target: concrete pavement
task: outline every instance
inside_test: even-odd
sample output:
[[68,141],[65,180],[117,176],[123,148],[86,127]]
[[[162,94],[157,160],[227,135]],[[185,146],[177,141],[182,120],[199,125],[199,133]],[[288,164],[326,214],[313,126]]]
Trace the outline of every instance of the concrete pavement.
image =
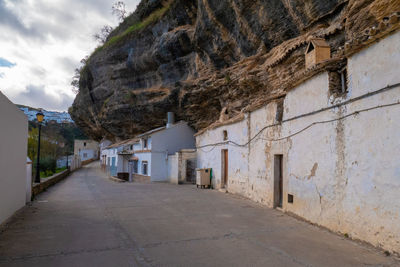
[[382,252],[331,233],[245,199],[239,197],[210,190],[202,190],[190,185],[116,183],[110,180],[100,171],[98,163],[93,163],[74,173],[68,178],[39,196],[34,202],[15,217],[4,231],[0,233],[0,266],[400,266],[400,262],[395,257],[386,257]]

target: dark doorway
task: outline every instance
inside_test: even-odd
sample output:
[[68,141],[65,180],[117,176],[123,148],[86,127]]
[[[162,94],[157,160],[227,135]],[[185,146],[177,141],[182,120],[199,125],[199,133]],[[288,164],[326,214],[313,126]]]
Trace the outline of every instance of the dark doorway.
[[283,155],[274,155],[274,207],[278,207],[282,208],[283,198]]
[[225,150],[222,150],[222,169],[222,182],[225,187],[227,187],[228,183],[228,150],[224,149]]
[[196,184],[196,173],[195,162],[190,160],[186,160],[186,182],[194,184]]

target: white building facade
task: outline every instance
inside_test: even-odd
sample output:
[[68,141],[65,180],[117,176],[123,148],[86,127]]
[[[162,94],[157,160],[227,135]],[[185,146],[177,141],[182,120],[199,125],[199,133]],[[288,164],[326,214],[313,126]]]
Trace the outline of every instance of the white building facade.
[[0,168],[1,172],[0,179],[0,224],[4,223],[15,212],[24,206],[27,200],[27,191],[31,187],[30,183],[33,181],[27,179],[27,150],[28,128],[28,120],[24,113],[20,110],[0,92],[0,123],[2,126],[0,132]]
[[75,140],[74,143],[74,154],[79,156],[82,162],[83,161],[92,160],[100,158],[99,157],[99,143],[93,140]]
[[242,195],[271,207],[276,207],[299,216],[309,221],[357,239],[363,240],[387,250],[400,252],[400,164],[400,77],[399,73],[400,51],[400,32],[394,34],[347,58],[347,81],[342,94],[337,95],[331,91],[329,72],[323,71],[291,90],[282,98],[268,103],[262,107],[198,133],[196,139],[198,149],[197,164],[199,168],[212,168],[214,188],[224,187],[230,192]]
[[111,176],[116,176],[125,180],[139,179],[157,182],[165,182],[169,181],[168,170],[168,156],[173,155],[177,152],[183,149],[191,149],[195,148],[194,130],[185,122],[182,121],[172,125],[158,128],[139,135],[136,138],[116,143],[104,149],[102,153],[105,157],[106,167]]

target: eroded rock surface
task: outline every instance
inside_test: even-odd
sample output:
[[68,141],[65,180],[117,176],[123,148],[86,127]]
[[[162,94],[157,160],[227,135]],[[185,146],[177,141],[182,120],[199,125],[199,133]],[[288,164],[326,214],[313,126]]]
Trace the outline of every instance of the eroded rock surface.
[[378,27],[380,21],[400,8],[400,1],[364,0],[310,0],[306,1],[268,0],[177,0],[173,1],[143,0],[135,13],[126,19],[109,37],[120,35],[130,26],[149,17],[163,7],[169,7],[164,15],[146,27],[128,34],[117,42],[105,46],[91,56],[81,75],[80,90],[71,109],[72,118],[91,137],[98,140],[104,137],[115,139],[129,138],[136,134],[164,124],[167,111],[173,111],[178,119],[187,120],[197,131],[218,120],[224,107],[228,112],[228,117],[232,117],[252,106],[276,95],[283,94],[290,86],[296,73],[304,70],[304,53],[308,38],[312,36],[325,38],[331,47],[332,57],[344,56],[345,43],[358,36],[365,34],[365,30],[373,26]]

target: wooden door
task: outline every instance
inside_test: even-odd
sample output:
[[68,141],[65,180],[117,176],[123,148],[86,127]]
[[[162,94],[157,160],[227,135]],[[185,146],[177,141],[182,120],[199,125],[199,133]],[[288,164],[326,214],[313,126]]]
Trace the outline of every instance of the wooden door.
[[224,185],[228,185],[228,150],[223,150],[224,166],[223,165],[224,171]]
[[274,158],[274,207],[282,207],[283,201],[283,155],[275,155]]

